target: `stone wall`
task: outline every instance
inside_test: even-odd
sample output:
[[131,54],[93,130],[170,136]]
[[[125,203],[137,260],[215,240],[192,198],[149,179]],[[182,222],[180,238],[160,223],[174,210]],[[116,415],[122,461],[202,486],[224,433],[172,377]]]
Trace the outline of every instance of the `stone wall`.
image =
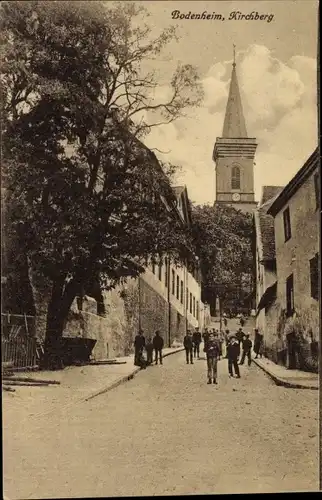
[[157,329],[159,330],[163,338],[166,346],[168,343],[168,319],[169,309],[167,301],[160,295],[151,288],[149,284],[142,279],[141,278],[139,287],[140,291],[140,320],[141,328],[144,332],[145,335],[153,335]]
[[[97,315],[97,304],[95,299],[85,296],[82,305],[82,310],[78,309],[78,304],[76,298],[72,306],[66,322],[63,336],[96,339],[97,341],[93,351],[93,358],[98,360],[132,354],[134,338],[140,328],[144,331],[145,336],[154,334],[156,330],[161,331],[166,348],[174,342],[182,342],[187,327],[192,329],[196,326],[190,321],[190,313],[187,320],[178,310],[174,304],[169,304],[164,295],[160,293],[141,277],[140,279],[130,279],[125,284],[107,292],[103,292],[103,299],[106,312],[104,316]],[[37,325],[37,337],[44,340],[46,328],[46,315],[49,298],[49,286],[41,285],[36,274],[31,272],[30,276],[37,313],[36,317]]]

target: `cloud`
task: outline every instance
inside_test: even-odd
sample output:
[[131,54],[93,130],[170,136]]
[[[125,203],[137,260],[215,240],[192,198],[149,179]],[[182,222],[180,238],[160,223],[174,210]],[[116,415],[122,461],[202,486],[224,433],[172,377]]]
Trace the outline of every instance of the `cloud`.
[[[286,63],[277,59],[269,48],[261,45],[251,45],[242,53],[237,54],[237,70],[247,128],[250,137],[257,137],[258,145],[255,170],[255,185],[256,199],[260,198],[261,186],[267,184],[286,184],[302,165],[317,145],[317,65],[314,59],[298,55],[294,56]],[[164,155],[157,153],[160,159],[181,165],[182,170],[177,179],[178,183],[186,183],[191,200],[200,203],[213,203],[215,198],[215,172],[212,153],[216,137],[221,135],[228,92],[231,69],[231,62],[222,61],[212,65],[202,79],[205,97],[202,107],[192,110],[190,118],[183,118],[172,124],[153,128],[151,133],[145,140],[147,146],[170,152]],[[157,96],[167,96],[167,89],[163,86]]]

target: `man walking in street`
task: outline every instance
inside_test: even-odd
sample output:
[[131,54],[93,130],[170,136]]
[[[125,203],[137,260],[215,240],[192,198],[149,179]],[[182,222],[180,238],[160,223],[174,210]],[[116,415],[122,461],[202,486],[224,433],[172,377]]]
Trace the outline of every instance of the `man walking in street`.
[[154,346],[153,348],[153,343],[151,335],[150,334],[146,340],[146,342],[145,347],[147,355],[147,364],[150,365],[153,363],[153,352]]
[[259,354],[261,358],[262,356],[262,351],[263,335],[259,333],[259,329],[255,328],[254,333],[255,331],[254,346],[254,351],[256,355],[255,358],[256,360],[258,357]]
[[201,334],[198,327],[197,326],[192,336],[193,344],[193,352],[195,359],[197,356],[199,360],[200,350],[200,346],[202,339]]
[[239,328],[236,334],[236,337],[239,344],[239,348],[241,351],[241,348],[243,341],[245,337],[245,333],[243,332],[242,328]]
[[240,354],[240,350],[239,343],[235,336],[232,336],[229,342],[227,347],[228,367],[229,374],[232,378],[233,376],[233,367],[237,378],[240,378],[240,375],[238,363],[238,358]]
[[225,331],[224,337],[225,341],[225,358],[227,359],[228,355],[227,357],[227,347],[229,343],[229,336],[230,332],[227,328]]
[[193,343],[192,336],[190,330],[189,331],[188,329],[187,334],[184,338],[184,346],[186,353],[186,363],[189,364],[189,360],[190,360],[190,364],[193,364]]
[[208,384],[212,383],[217,384],[217,366],[220,349],[219,346],[219,341],[212,332],[209,336],[204,348],[204,352],[206,353],[207,363]]
[[205,328],[205,329],[202,336],[204,343],[205,344],[207,340],[209,335],[208,330],[208,328]]
[[143,350],[145,346],[145,338],[142,330],[140,330],[134,341],[134,351],[135,349],[134,358],[134,365],[139,366],[141,365],[140,360],[142,356]]
[[162,351],[164,344],[163,338],[160,336],[160,332],[157,330],[153,339],[153,347],[155,351],[155,363],[157,366],[158,362],[158,357],[160,361],[160,364],[163,364],[162,359]]
[[247,355],[248,362],[248,366],[252,365],[251,364],[251,356],[252,342],[249,337],[251,336],[248,334],[247,334],[244,339],[242,345],[243,350],[242,355],[241,362],[240,360],[240,365],[243,365],[246,357]]

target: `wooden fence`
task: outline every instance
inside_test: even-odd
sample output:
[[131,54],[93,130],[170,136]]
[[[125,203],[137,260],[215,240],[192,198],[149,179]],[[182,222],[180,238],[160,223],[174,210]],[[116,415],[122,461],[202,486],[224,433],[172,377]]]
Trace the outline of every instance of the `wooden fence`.
[[37,341],[35,337],[35,317],[26,315],[14,315],[1,313],[1,352],[2,362],[12,362],[14,367],[27,367],[36,366],[38,357]]

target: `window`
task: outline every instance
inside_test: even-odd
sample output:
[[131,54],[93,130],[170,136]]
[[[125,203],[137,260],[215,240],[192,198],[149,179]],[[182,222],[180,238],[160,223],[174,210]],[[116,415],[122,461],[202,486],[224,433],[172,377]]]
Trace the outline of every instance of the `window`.
[[180,280],[178,275],[177,274],[176,281],[176,297],[179,301],[179,288]]
[[196,314],[196,301],[194,296],[193,298],[193,315],[195,318]]
[[199,322],[199,301],[197,301],[196,306],[196,318]]
[[155,263],[153,260],[152,265],[152,271],[154,275],[156,270],[155,267],[156,269]]
[[319,283],[318,266],[318,262],[319,254],[318,253],[309,261],[310,263],[310,277],[311,293],[311,297],[317,300],[319,299]]
[[180,301],[182,305],[184,301],[184,288],[183,284],[184,285],[182,280],[181,279],[180,290]]
[[165,258],[165,285],[167,288],[169,284],[168,280],[169,282],[168,269],[168,258]]
[[175,272],[172,268],[172,294],[175,295]]
[[186,289],[186,308],[188,311],[189,303],[189,292],[187,287]]
[[239,190],[240,188],[240,167],[236,166],[234,166],[232,167],[231,180],[231,188]]
[[287,316],[292,316],[294,311],[294,291],[293,274],[292,274],[287,278],[286,283],[286,312]]
[[160,261],[158,268],[158,277],[161,282],[162,279],[162,264]]
[[190,303],[189,308],[191,315],[192,313],[192,293],[190,293]]
[[319,179],[319,175],[317,172],[314,176],[314,181],[315,195],[316,209],[318,209],[320,205],[320,190]]
[[288,207],[284,210],[283,215],[284,231],[285,241],[289,240],[291,237],[291,229],[290,214],[289,207]]

